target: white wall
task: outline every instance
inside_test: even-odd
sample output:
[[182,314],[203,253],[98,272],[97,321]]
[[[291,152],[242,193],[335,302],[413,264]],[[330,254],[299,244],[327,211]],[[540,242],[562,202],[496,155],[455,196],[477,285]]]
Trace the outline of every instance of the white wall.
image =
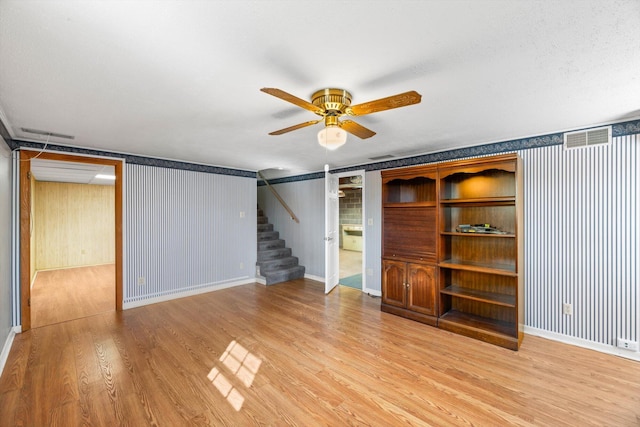
[[12,166],[11,153],[4,140],[0,136],[0,374],[2,373],[11,344],[13,336],[12,327],[12,316],[11,309],[12,305],[11,294],[11,231],[12,227],[11,222],[12,196]]
[[124,307],[126,308],[255,281],[257,215],[256,210],[256,179],[139,165],[128,164],[125,169],[124,212],[125,224],[124,241],[125,259],[124,282]]
[[371,171],[365,173],[365,194],[363,200],[366,218],[364,227],[365,239],[365,257],[366,291],[374,295],[381,295],[381,228],[382,194],[381,196],[382,183],[380,171]]

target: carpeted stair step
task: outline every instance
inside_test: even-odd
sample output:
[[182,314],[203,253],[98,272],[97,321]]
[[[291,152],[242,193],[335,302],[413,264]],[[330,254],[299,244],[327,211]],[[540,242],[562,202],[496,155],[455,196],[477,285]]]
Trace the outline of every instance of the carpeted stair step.
[[258,261],[258,266],[259,264],[261,274],[263,275],[267,272],[271,272],[271,271],[287,269],[298,265],[298,258],[293,256],[287,256],[268,260]]
[[281,248],[285,248],[285,241],[281,239],[277,239],[273,240],[259,241],[258,240],[257,247],[258,252],[263,251]]
[[257,232],[274,231],[273,224],[258,224],[257,227]]
[[291,280],[303,278],[305,271],[305,266],[295,266],[286,269],[276,270],[277,271],[264,272],[263,275],[266,280],[266,285],[270,285],[279,283]]
[[305,273],[305,267],[298,264],[299,258],[292,256],[292,249],[285,247],[285,241],[279,238],[279,232],[274,231],[274,226],[268,223],[268,218],[264,216],[264,212],[258,207],[257,214],[257,264],[259,275],[265,279],[266,285],[271,285],[291,280],[303,278]]
[[289,257],[292,253],[291,248],[282,247],[278,248],[260,251],[257,252],[257,260],[258,264],[263,261],[273,260],[275,259]]
[[257,234],[257,238],[258,242],[273,240],[275,240],[279,239],[279,232],[277,231],[267,231],[263,232],[258,232]]

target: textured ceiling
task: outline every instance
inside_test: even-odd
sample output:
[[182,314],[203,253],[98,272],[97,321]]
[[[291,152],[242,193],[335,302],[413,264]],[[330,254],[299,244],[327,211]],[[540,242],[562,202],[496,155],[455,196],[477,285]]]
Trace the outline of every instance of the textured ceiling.
[[[640,117],[640,1],[486,1],[126,1],[0,1],[0,117],[14,139],[42,141],[39,136],[21,131],[25,127],[75,136],[74,140],[50,138],[51,143],[250,170],[283,168],[282,176],[318,171],[328,162],[332,168],[373,162],[370,158],[383,155],[406,156],[562,131]],[[315,142],[320,124],[280,136],[269,136],[268,132],[317,118],[314,114],[259,91],[263,87],[277,87],[306,100],[317,89],[339,86],[352,92],[355,104],[411,90],[422,93],[422,104],[353,119],[378,133],[365,141],[350,135],[346,146],[328,153]]]

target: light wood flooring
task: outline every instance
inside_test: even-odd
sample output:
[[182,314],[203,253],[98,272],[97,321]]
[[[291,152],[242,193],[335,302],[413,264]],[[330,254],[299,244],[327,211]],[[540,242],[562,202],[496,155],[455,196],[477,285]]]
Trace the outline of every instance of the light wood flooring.
[[31,311],[32,327],[39,327],[89,316],[109,311],[115,311],[115,264],[101,265],[63,269],[39,271],[34,281],[31,291]]
[[344,286],[325,296],[322,283],[302,279],[267,287],[251,284],[119,312],[111,312],[30,330],[16,337],[0,382],[1,425],[64,426],[94,425],[167,426],[207,425],[224,426],[270,425],[328,426],[467,425],[486,426],[523,425],[552,426],[631,426],[640,423],[640,363],[527,335],[518,353],[379,311],[380,300]]

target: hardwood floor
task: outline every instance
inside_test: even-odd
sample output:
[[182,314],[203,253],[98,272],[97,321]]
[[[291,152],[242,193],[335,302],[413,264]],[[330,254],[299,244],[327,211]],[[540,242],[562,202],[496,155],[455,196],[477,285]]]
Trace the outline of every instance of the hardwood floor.
[[0,382],[1,425],[129,425],[133,426],[228,425],[233,426],[256,425],[364,425],[383,426],[406,425],[545,425],[599,425],[628,426],[640,423],[640,363],[527,335],[519,352],[510,351],[379,311],[380,300],[344,286],[325,296],[322,282],[298,280],[268,287],[252,284],[119,312],[111,312],[30,330],[16,337]]
[[115,311],[115,264],[91,266],[43,271],[38,272],[31,290],[31,303],[32,327],[40,327],[78,318],[85,317],[108,311]]

